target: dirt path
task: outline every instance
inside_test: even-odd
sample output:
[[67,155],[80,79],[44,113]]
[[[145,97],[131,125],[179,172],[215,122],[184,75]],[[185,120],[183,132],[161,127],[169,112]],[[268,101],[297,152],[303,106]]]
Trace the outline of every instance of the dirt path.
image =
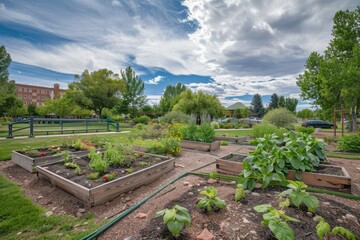
[[[105,219],[109,219],[125,210],[150,194],[160,187],[174,179],[182,173],[191,171],[197,169],[202,172],[207,172],[215,170],[215,159],[228,153],[237,151],[246,153],[255,148],[251,146],[230,145],[228,146],[222,146],[219,151],[211,153],[206,153],[191,151],[183,151],[180,157],[176,158],[176,168],[151,184],[139,188],[126,194],[124,194],[105,204],[93,207],[87,207],[80,201],[74,197],[55,187],[48,182],[37,178],[36,174],[32,174],[13,164],[9,161],[5,162],[0,162],[0,174],[17,183],[23,188],[26,196],[30,198],[35,202],[58,214],[78,214],[78,209],[85,209],[86,213],[94,213],[97,222],[101,222]],[[153,214],[164,207],[169,201],[185,194],[189,194],[189,189],[205,182],[202,178],[190,176],[178,181],[165,189],[122,220],[116,224],[100,237],[100,239],[123,239],[130,236],[135,236],[139,230],[145,227],[152,218]],[[356,168],[360,168],[360,161],[350,160],[331,159],[332,163],[344,166],[353,178],[353,192],[360,195],[360,171]],[[134,217],[139,213],[145,213],[149,216],[144,219],[138,219]]]

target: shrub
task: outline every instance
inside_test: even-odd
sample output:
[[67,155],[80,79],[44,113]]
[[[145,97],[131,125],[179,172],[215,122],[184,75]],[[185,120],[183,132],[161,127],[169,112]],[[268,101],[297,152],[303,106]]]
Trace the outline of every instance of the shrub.
[[219,129],[220,127],[219,123],[217,122],[211,122],[210,124],[213,129]]
[[167,112],[163,117],[160,118],[160,122],[163,123],[169,123],[167,124],[176,123],[182,123],[187,124],[191,122],[192,122],[192,120],[189,115],[186,114],[182,112],[178,111]]
[[151,119],[149,119],[151,118],[145,115],[143,115],[141,116],[135,117],[133,120],[135,124],[136,124],[140,123],[145,124],[149,123]]
[[138,130],[142,130],[144,128],[144,124],[140,123],[136,124],[135,128]]
[[180,152],[181,151],[180,144],[180,140],[175,138],[162,138],[164,139],[156,140],[155,142],[155,139],[147,149],[147,152],[155,154],[161,154],[159,155],[169,154],[177,156]]
[[258,124],[253,126],[253,135],[256,137],[265,137],[263,136],[267,134],[271,134],[275,133],[277,136],[282,137],[284,133],[286,133],[289,131],[284,128],[279,128],[271,124],[267,124],[263,123],[262,124]]
[[296,119],[294,115],[294,114],[287,109],[285,108],[278,108],[276,109],[271,110],[267,113],[266,113],[263,119],[263,122],[266,123],[272,124],[278,127],[288,128],[292,127],[290,126],[296,122]]
[[191,124],[184,128],[183,133],[183,139],[185,140],[203,142],[210,143],[214,141],[215,136],[215,132],[213,128],[209,125],[211,124],[203,124],[199,126],[198,126],[194,124]]
[[136,138],[140,137],[144,139],[154,138],[158,138],[162,136],[163,134],[163,128],[161,125],[157,124],[153,124],[145,125],[141,123],[140,123],[136,125],[136,129],[138,130],[132,132],[129,136],[131,138]]
[[315,128],[311,126],[312,127],[307,127],[297,126],[299,127],[295,127],[295,130],[298,132],[307,133],[305,134],[310,134],[314,133],[315,129]]
[[183,139],[183,133],[185,126],[184,124],[180,123],[172,123],[174,124],[170,124],[166,130],[167,137],[182,139]]
[[338,142],[337,148],[341,151],[351,152],[355,152],[359,153],[360,151],[360,134],[348,134],[341,137]]

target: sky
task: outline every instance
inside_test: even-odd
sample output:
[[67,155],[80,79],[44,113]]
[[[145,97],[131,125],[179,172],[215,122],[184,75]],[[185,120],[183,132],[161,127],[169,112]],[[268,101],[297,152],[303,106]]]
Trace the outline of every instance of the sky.
[[110,69],[117,74],[128,66],[132,67],[145,83],[145,93],[148,97],[149,103],[157,103],[166,86],[175,84],[179,82],[194,90],[218,95],[221,102],[226,106],[239,101],[249,105],[253,94],[260,93],[266,106],[272,93],[300,99],[298,110],[309,107],[311,103],[302,101],[299,97],[300,91],[296,84],[296,77],[303,72],[306,59],[312,51],[323,52],[331,39],[332,19],[337,11],[356,8],[356,1],[348,0],[294,0],[290,1],[276,0],[187,0],[180,1],[170,0],[70,0],[63,1],[48,0],[0,0],[0,45],[5,45],[13,61],[9,69],[11,79],[21,83],[50,86],[57,82],[64,88],[74,80],[74,74],[80,74],[86,69],[93,71],[103,68]]

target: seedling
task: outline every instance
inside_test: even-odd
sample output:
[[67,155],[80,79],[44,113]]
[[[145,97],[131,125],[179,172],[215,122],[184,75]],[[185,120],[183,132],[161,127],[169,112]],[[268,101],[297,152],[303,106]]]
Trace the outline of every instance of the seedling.
[[283,196],[287,196],[289,200],[285,199],[285,201],[281,202],[281,206],[288,206],[292,204],[297,207],[300,207],[301,204],[305,204],[310,212],[315,212],[318,207],[319,207],[319,203],[318,199],[314,196],[311,195],[307,192],[306,191],[307,185],[302,182],[288,180],[288,184],[287,187],[290,188],[282,192],[278,195],[279,197]]
[[116,178],[117,177],[117,173],[116,172],[112,172],[114,173],[104,175],[103,178],[103,179],[105,182],[110,181]]
[[78,167],[78,164],[75,162],[66,162],[68,163],[64,163],[64,165],[66,168],[70,168],[74,169]]
[[244,188],[242,184],[237,184],[237,187],[235,191],[235,198],[234,198],[236,202],[240,201],[241,199],[245,198],[246,194],[245,193]]
[[77,165],[74,171],[75,174],[77,175],[81,175],[81,168]]
[[217,195],[217,191],[215,187],[211,186],[209,186],[199,193],[205,196],[198,202],[197,207],[201,209],[206,209],[209,213],[213,208],[216,209],[226,208],[226,204],[225,201],[220,199]]
[[189,213],[187,209],[176,204],[173,208],[169,209],[167,208],[163,210],[156,212],[155,217],[158,217],[163,216],[163,220],[165,224],[166,224],[168,229],[175,238],[179,236],[185,224],[191,226],[191,218]]
[[350,240],[355,240],[357,239],[355,235],[347,229],[343,227],[338,226],[334,227],[331,231],[331,229],[330,225],[326,222],[324,218],[320,216],[316,216],[314,219],[314,220],[319,222],[316,227],[316,229],[317,235],[319,240],[330,240],[330,236],[331,232],[333,235],[339,235],[344,238]]
[[141,167],[146,167],[150,165],[149,163],[145,162],[140,162],[137,164]]
[[94,180],[99,178],[99,173],[97,172],[95,172],[90,174],[86,177],[89,178],[87,179]]
[[269,204],[265,204],[263,205],[259,205],[254,207],[254,210],[258,212],[263,213],[263,221],[260,222],[264,226],[268,226],[278,240],[293,240],[295,239],[295,235],[293,230],[287,223],[287,221],[299,222],[300,221],[296,219],[286,215],[285,211],[276,209]]
[[65,163],[71,162],[70,161],[71,155],[70,151],[63,151],[63,158]]
[[126,173],[131,173],[135,172],[135,169],[131,168],[128,168],[126,169],[125,170]]
[[36,157],[40,156],[40,152],[39,151],[35,149],[30,147],[30,146],[23,148],[24,153],[31,157]]

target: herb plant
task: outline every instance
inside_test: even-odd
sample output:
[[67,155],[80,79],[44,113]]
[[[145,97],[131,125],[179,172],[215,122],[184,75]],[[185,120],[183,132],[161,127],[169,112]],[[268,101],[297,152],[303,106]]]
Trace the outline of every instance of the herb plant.
[[319,240],[324,240],[322,239],[330,240],[330,236],[331,232],[333,235],[339,235],[348,240],[356,240],[357,238],[354,234],[347,229],[343,227],[338,226],[334,227],[331,231],[331,229],[330,225],[326,222],[324,218],[320,216],[316,216],[314,219],[314,220],[319,222],[316,227],[316,229],[317,235]]
[[89,174],[87,177],[88,179],[93,180],[98,179],[100,174],[97,172],[96,172]]
[[292,204],[297,207],[298,207],[302,204],[306,205],[309,211],[314,213],[319,206],[319,202],[318,199],[314,196],[311,195],[307,192],[306,191],[307,185],[302,182],[288,180],[288,185],[286,186],[290,189],[288,189],[280,193],[279,196],[287,196],[289,200],[288,202],[286,199],[282,203],[282,205],[288,205]]
[[103,178],[103,179],[105,182],[110,181],[116,178],[117,174],[116,172],[112,172],[114,173],[104,175]]
[[264,226],[268,226],[278,240],[291,240],[295,239],[295,235],[293,230],[287,223],[288,221],[299,222],[297,219],[291,217],[286,215],[285,213],[286,212],[281,209],[279,210],[273,207],[269,204],[265,204],[263,205],[259,205],[254,207],[254,210],[258,212],[263,213],[263,221],[260,222]]
[[107,162],[101,159],[101,158],[101,154],[97,154],[100,156],[100,158],[97,158],[93,160],[91,160],[89,165],[91,169],[97,172],[102,173],[106,172],[108,168],[108,166],[109,166]]
[[175,205],[174,207],[170,209],[166,209],[156,212],[155,217],[158,217],[163,216],[163,220],[165,224],[166,224],[168,229],[174,237],[179,237],[180,233],[186,224],[187,225],[191,226],[191,218],[189,213],[187,209],[178,205]]
[[81,168],[79,166],[78,164],[74,170],[74,173],[77,175],[81,175],[82,171],[81,173]]
[[23,152],[27,155],[31,157],[39,157],[40,153],[38,150],[33,148],[29,146],[28,146],[24,148],[23,147]]
[[237,184],[237,187],[235,191],[235,196],[234,200],[237,202],[244,198],[245,198],[246,194],[245,193],[244,188],[242,184]]
[[66,162],[65,164],[64,162],[64,166],[67,168],[69,168],[76,169],[78,166],[79,165],[75,162]]
[[225,201],[220,199],[217,195],[217,190],[215,187],[211,186],[209,186],[199,193],[202,195],[204,195],[204,196],[199,202],[197,205],[198,208],[207,210],[209,213],[213,208],[217,209],[226,208],[226,204]]

